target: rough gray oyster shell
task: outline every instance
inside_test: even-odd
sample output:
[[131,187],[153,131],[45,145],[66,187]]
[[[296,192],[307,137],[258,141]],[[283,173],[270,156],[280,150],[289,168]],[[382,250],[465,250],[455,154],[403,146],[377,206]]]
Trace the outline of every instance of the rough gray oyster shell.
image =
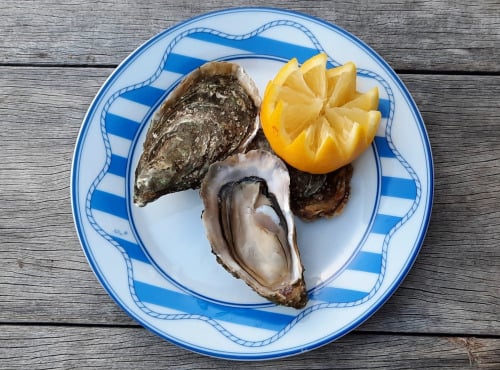
[[230,273],[246,282],[252,289],[265,298],[276,303],[297,308],[303,308],[307,302],[307,294],[303,274],[303,269],[296,240],[294,218],[289,206],[289,176],[285,164],[277,157],[268,151],[254,150],[244,154],[235,154],[223,161],[212,164],[202,182],[200,193],[205,207],[202,216],[207,236],[217,260]]
[[198,187],[209,166],[214,162],[225,158],[233,153],[243,151],[254,136],[258,128],[258,114],[260,106],[260,98],[257,87],[240,65],[227,62],[209,62],[190,73],[171,93],[155,113],[147,133],[142,153],[135,172],[134,204],[142,206],[166,194]]

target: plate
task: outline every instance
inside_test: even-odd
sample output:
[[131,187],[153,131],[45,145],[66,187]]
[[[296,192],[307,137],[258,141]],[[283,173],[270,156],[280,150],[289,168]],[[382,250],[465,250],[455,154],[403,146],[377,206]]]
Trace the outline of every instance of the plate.
[[[389,298],[410,269],[422,244],[431,212],[433,189],[433,169],[431,151],[423,121],[407,89],[386,62],[364,43],[341,28],[304,14],[268,8],[236,8],[201,15],[162,32],[142,45],[120,64],[100,89],[84,119],[74,152],[71,190],[74,219],[83,250],[95,274],[116,303],[142,325],[179,346],[204,354],[227,359],[250,360],[284,357],[313,349],[339,338],[367,319]],[[160,103],[186,74],[207,61],[228,60],[241,64],[255,81],[261,93],[267,83],[287,60],[295,56],[302,62],[320,51],[327,53],[331,67],[354,60],[358,68],[358,89],[364,91],[375,85],[379,87],[382,121],[373,144],[354,164],[351,198],[341,216],[308,224],[297,221],[297,231],[310,302],[301,310],[277,306],[263,299],[217,264],[204,233],[200,218],[202,207],[197,190],[190,190],[166,196],[143,208],[135,207],[131,202],[135,169],[150,119]]]

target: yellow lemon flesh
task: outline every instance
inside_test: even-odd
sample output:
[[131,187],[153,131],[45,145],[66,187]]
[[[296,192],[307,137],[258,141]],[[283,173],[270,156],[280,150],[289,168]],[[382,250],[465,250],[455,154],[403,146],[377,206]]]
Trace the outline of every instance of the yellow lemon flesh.
[[260,116],[263,130],[273,150],[288,164],[302,171],[318,174],[331,172],[351,162],[369,147],[374,138],[381,119],[381,113],[377,110],[379,100],[378,89],[375,87],[363,93],[356,91],[356,66],[352,62],[330,69],[326,68],[327,56],[322,52],[308,60],[299,67],[297,59],[293,59],[283,66],[273,80],[269,82],[264,93]]

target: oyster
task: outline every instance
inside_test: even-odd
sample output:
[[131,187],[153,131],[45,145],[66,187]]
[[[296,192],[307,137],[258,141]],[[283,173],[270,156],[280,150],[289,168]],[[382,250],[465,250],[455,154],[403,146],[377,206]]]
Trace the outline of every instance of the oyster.
[[[290,205],[293,213],[305,221],[313,221],[322,217],[332,217],[340,214],[349,199],[350,193],[350,182],[353,171],[352,165],[348,164],[335,171],[325,174],[312,174],[298,170],[291,166],[287,165],[290,177]],[[248,146],[246,150],[261,149],[272,152],[270,145],[265,136],[262,130],[259,130],[254,139]]]
[[244,154],[235,154],[223,161],[212,164],[202,182],[200,193],[205,207],[202,217],[208,239],[219,263],[234,276],[243,280],[260,295],[276,303],[301,309],[307,302],[307,294],[303,274],[303,269],[297,244],[293,216],[289,206],[289,176],[285,165],[279,158],[267,151],[254,150]]
[[135,172],[134,201],[136,205],[143,206],[163,195],[192,188],[197,188],[211,163],[221,160],[234,153],[242,151],[254,136],[258,128],[258,113],[260,105],[260,98],[257,87],[240,65],[227,62],[209,62],[190,73],[173,91],[155,113],[147,133],[142,153]]
[[353,171],[353,167],[350,163],[334,171],[323,175],[310,174],[288,166],[291,180],[290,188],[291,196],[291,208],[295,215],[306,221],[313,221],[319,218],[325,217],[329,218],[341,214],[350,196],[350,182]]

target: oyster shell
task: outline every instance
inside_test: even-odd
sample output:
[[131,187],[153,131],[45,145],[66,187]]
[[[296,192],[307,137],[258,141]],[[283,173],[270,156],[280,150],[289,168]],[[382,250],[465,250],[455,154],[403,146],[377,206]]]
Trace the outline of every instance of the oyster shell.
[[303,172],[289,166],[289,170],[291,181],[291,208],[295,215],[306,221],[312,221],[324,217],[329,218],[341,214],[350,196],[350,181],[352,177],[353,167],[350,163],[336,170],[323,175],[319,175]]
[[[335,171],[325,174],[312,174],[298,170],[291,166],[287,165],[290,177],[290,205],[293,213],[305,221],[313,221],[322,217],[331,217],[339,215],[343,210],[350,196],[350,183],[353,171],[352,165],[348,164]],[[259,130],[254,139],[248,146],[246,150],[261,149],[273,152],[262,130]]]
[[209,62],[190,73],[172,92],[155,113],[147,133],[142,153],[135,172],[134,203],[139,206],[143,206],[163,195],[192,188],[197,188],[211,163],[225,158],[233,153],[243,151],[254,136],[258,128],[258,113],[260,105],[260,98],[257,87],[241,66],[227,62]]
[[297,244],[293,216],[289,206],[289,176],[285,165],[279,158],[267,151],[254,150],[244,154],[236,154],[223,161],[211,165],[201,185],[200,194],[205,207],[202,217],[208,239],[218,262],[236,277],[241,279],[260,295],[276,303],[297,308],[304,307],[307,302],[307,294],[303,274],[303,269]]

